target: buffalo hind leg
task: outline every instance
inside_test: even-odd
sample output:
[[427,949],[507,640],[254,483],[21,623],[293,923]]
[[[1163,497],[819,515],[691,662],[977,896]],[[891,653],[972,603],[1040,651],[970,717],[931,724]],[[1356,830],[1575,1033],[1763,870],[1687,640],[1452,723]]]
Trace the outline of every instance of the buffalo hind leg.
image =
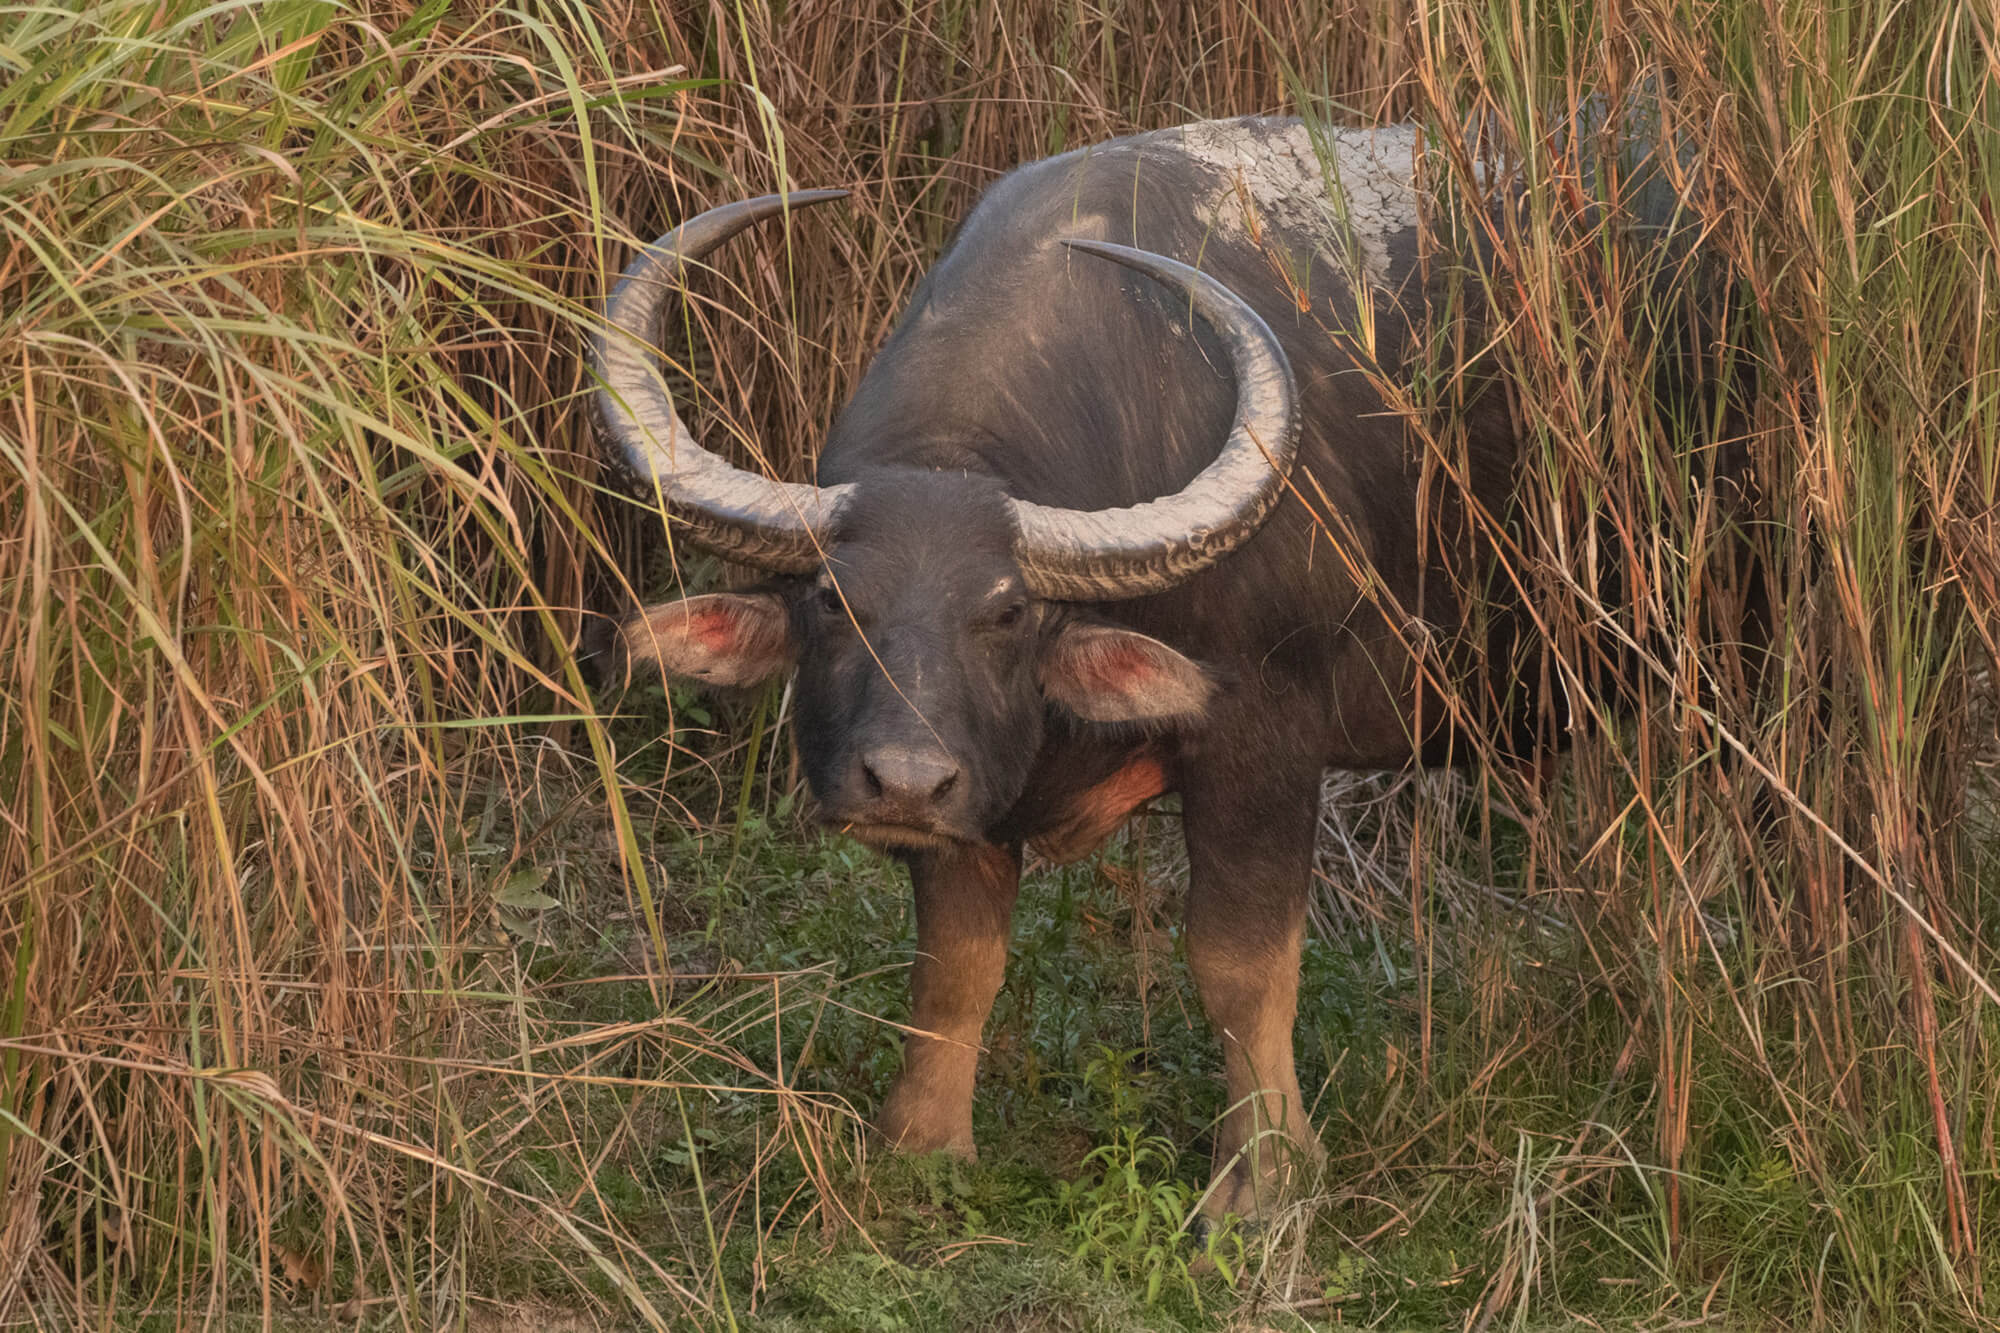
[[1215,1176],[1202,1211],[1214,1219],[1229,1213],[1254,1219],[1305,1184],[1325,1154],[1308,1120],[1297,1078],[1293,1047],[1301,955],[1317,810],[1318,776],[1282,783],[1267,773],[1238,782],[1206,781],[1184,793],[1184,818],[1191,868],[1186,928],[1187,954],[1205,1011],[1224,1051],[1227,1108],[1215,1138]]
[[904,1152],[948,1151],[969,1159],[977,1156],[972,1133],[972,1105],[982,1030],[1003,980],[1020,869],[1019,849],[986,845],[917,852],[909,857],[918,929],[918,950],[911,969],[912,1033],[905,1040],[903,1069],[889,1091],[878,1117],[878,1130],[890,1145]]

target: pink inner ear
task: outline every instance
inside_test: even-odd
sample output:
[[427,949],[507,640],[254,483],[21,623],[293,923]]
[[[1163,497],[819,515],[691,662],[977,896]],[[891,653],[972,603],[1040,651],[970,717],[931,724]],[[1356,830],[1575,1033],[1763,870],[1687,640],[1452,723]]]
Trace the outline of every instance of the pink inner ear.
[[1144,645],[1120,638],[1094,644],[1077,665],[1078,676],[1086,687],[1095,690],[1106,690],[1130,694],[1149,676],[1157,673],[1158,663]]
[[742,619],[725,609],[710,608],[689,614],[687,618],[687,633],[705,653],[717,654],[740,649],[744,640]]

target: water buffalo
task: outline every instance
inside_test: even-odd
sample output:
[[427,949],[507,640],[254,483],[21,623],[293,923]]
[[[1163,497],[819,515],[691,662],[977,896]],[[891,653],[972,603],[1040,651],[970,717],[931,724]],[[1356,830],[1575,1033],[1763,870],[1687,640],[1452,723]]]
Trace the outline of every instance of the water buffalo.
[[[652,350],[690,264],[787,202],[757,198],[705,212],[638,255],[616,289],[593,353],[609,450],[652,486],[681,537],[773,576],[756,590],[689,597],[649,608],[622,635],[629,654],[696,681],[743,687],[796,670],[796,745],[822,818],[908,864],[919,934],[905,1063],[875,1123],[900,1148],[974,1154],[971,1112],[981,1031],[1002,981],[1024,845],[1060,859],[1085,854],[1152,797],[1179,792],[1190,870],[1185,953],[1224,1053],[1229,1108],[1219,1128],[1208,1213],[1256,1214],[1317,1146],[1294,1073],[1293,1027],[1322,769],[1402,767],[1450,742],[1398,615],[1455,625],[1452,583],[1426,551],[1418,464],[1376,385],[1418,354],[1419,314],[1436,303],[1434,265],[1420,261],[1415,129],[1312,133],[1298,120],[1253,118],[1143,133],[1020,167],[991,187],[922,283],[819,451],[817,485],[777,483],[731,466],[698,444],[677,414]],[[1469,408],[1459,480],[1482,504],[1503,502],[1516,444],[1498,393]],[[842,192],[792,193],[794,209]]]

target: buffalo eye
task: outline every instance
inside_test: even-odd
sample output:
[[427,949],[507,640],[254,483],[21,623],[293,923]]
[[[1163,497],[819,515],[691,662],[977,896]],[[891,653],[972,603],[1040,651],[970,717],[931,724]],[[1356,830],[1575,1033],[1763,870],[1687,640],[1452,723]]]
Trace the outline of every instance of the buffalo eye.
[[1003,629],[1015,626],[1022,620],[1026,609],[1024,603],[1016,602],[1003,607],[990,621],[994,627]]
[[818,590],[816,601],[819,610],[826,615],[838,617],[845,615],[845,604],[838,589],[831,585],[825,585]]

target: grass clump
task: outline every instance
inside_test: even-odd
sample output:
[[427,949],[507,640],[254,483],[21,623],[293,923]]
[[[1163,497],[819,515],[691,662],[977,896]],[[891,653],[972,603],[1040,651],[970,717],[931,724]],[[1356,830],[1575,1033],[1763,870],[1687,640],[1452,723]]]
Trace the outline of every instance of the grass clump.
[[[1858,1310],[1870,1321],[1991,1320],[1992,1146],[1966,1129],[1992,1115],[1993,916],[1981,842],[1961,813],[1985,798],[1993,604],[1964,572],[1985,558],[1963,511],[1993,503],[1988,381],[2000,363],[2000,333],[1984,304],[2000,252],[1958,200],[1985,196],[1996,158],[1989,32],[1969,10],[1862,5],[1836,9],[1678,6],[1623,21],[1589,10],[1524,22],[1504,6],[1427,13],[1426,48],[1462,55],[1425,86],[1451,189],[1513,201],[1484,215],[1491,256],[1472,280],[1502,324],[1492,351],[1532,451],[1519,530],[1502,534],[1501,580],[1526,592],[1548,646],[1524,664],[1574,700],[1577,750],[1562,782],[1510,785],[1505,799],[1525,816],[1528,860],[1564,891],[1646,1087],[1645,1119],[1580,1132],[1577,1143],[1643,1167],[1657,1222],[1654,1264],[1681,1283],[1703,1274],[1741,1301],[1807,1323]],[[1641,173],[1587,169],[1602,143],[1564,119],[1589,97],[1654,151],[1682,233],[1699,237],[1698,267],[1648,225]],[[1489,1283],[1484,1309],[1524,1309],[1541,1255],[1524,1239]],[[1724,1218],[1791,1230],[1797,1247],[1768,1247]],[[1568,1168],[1522,1202],[1538,1204],[1576,1186]],[[1446,435],[1427,445],[1448,466]]]
[[[577,365],[542,353],[575,345],[584,298],[601,287],[605,187],[661,188],[669,138],[705,132],[661,97],[692,86],[659,63],[611,70],[600,57],[623,37],[580,10],[456,15],[442,6],[108,4],[9,7],[0,24],[0,526],[0,655],[0,975],[0,1314],[75,1317],[98,1303],[187,1312],[322,1292],[417,1312],[460,1277],[493,1272],[503,1233],[580,1271],[599,1264],[636,1309],[687,1294],[691,1259],[655,1261],[604,1220],[579,1222],[553,1190],[502,1184],[522,1131],[551,1113],[550,1082],[622,1051],[667,1080],[683,1062],[653,1024],[567,1048],[517,939],[534,916],[576,907],[618,880],[618,840],[635,847],[629,811],[607,831],[571,801],[614,760],[572,655],[585,580],[605,577],[591,526],[594,466],[573,445]],[[658,975],[665,922],[645,890],[617,903],[639,973]],[[510,1096],[467,1075],[498,1055]]]

